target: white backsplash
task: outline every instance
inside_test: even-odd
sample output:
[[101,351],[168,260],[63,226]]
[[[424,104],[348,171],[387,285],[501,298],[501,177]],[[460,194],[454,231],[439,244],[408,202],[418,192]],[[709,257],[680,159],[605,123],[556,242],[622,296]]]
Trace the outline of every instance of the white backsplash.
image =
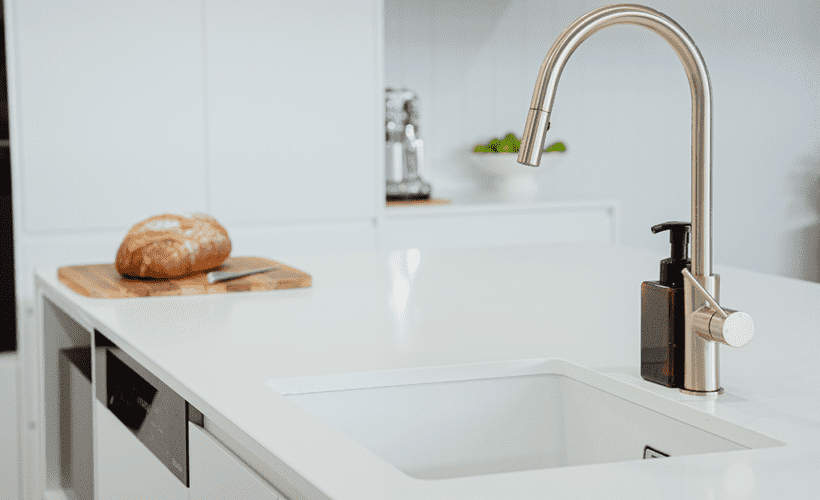
[[[819,203],[816,193],[820,188],[820,9],[813,1],[681,2],[661,0],[649,5],[675,19],[695,40],[709,67],[713,92],[714,245],[717,262],[820,281],[817,262],[820,251]],[[615,26],[591,36],[573,55],[562,74],[547,141],[564,140],[568,147],[567,158],[556,169],[539,173],[540,194],[546,198],[618,198],[622,204],[621,243],[666,252],[669,242],[650,233],[649,226],[667,220],[689,220],[691,107],[689,87],[679,60],[666,42],[652,32],[637,26]],[[421,110],[420,134],[425,140],[428,164],[425,176],[438,191],[456,189],[476,181],[467,156],[474,145],[513,130],[520,138],[540,64],[556,37],[576,18],[606,2],[595,1],[489,0],[468,2],[385,0],[385,85],[405,86],[419,93]]]

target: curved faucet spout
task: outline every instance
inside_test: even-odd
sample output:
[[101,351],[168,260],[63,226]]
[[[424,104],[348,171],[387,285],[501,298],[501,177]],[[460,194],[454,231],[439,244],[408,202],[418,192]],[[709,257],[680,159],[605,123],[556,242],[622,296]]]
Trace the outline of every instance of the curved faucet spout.
[[692,234],[691,275],[684,285],[685,319],[683,385],[680,389],[686,393],[705,395],[720,394],[718,342],[738,347],[748,342],[753,334],[753,323],[748,315],[719,307],[719,277],[712,274],[712,186],[711,149],[712,99],[708,72],[704,60],[692,39],[676,22],[663,14],[645,6],[624,4],[598,8],[579,18],[565,30],[551,47],[540,69],[518,156],[519,163],[534,166],[539,164],[560,75],[570,56],[583,41],[603,27],[622,23],[639,25],[654,31],[670,44],[682,63],[690,85],[692,106],[691,187],[691,222]]
[[691,151],[692,179],[692,274],[698,278],[712,276],[711,153],[712,98],[708,72],[704,60],[692,39],[675,21],[663,14],[645,6],[626,4],[607,6],[594,10],[579,18],[564,31],[551,47],[540,68],[519,152],[518,163],[538,167],[545,142],[546,133],[560,75],[570,56],[583,41],[602,28],[617,24],[632,24],[642,26],[657,33],[670,44],[683,64],[690,85],[692,105],[692,147]]

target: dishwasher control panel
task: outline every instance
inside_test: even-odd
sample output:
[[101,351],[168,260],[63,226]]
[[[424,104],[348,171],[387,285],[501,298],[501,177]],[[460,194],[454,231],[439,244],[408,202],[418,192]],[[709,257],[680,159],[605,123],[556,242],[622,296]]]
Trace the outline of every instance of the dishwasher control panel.
[[186,487],[189,483],[188,460],[188,405],[185,400],[100,333],[95,331],[96,349],[97,397],[116,418],[172,472]]

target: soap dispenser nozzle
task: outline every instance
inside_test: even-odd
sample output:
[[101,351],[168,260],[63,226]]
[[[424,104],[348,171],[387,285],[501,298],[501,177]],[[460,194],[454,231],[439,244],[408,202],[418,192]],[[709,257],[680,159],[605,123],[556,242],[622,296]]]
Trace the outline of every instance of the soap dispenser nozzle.
[[653,226],[651,229],[654,234],[668,230],[670,231],[671,256],[661,261],[660,266],[660,280],[661,284],[673,288],[677,288],[683,285],[682,269],[688,269],[690,265],[689,252],[689,244],[691,225],[689,222],[678,222],[670,221]]

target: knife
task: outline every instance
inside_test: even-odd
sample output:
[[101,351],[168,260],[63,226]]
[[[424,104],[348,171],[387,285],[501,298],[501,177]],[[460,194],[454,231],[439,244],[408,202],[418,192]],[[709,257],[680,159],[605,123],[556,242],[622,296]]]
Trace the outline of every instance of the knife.
[[243,271],[212,271],[207,274],[207,279],[209,284],[213,284],[215,283],[255,274],[271,271],[280,268],[281,265],[274,266]]

